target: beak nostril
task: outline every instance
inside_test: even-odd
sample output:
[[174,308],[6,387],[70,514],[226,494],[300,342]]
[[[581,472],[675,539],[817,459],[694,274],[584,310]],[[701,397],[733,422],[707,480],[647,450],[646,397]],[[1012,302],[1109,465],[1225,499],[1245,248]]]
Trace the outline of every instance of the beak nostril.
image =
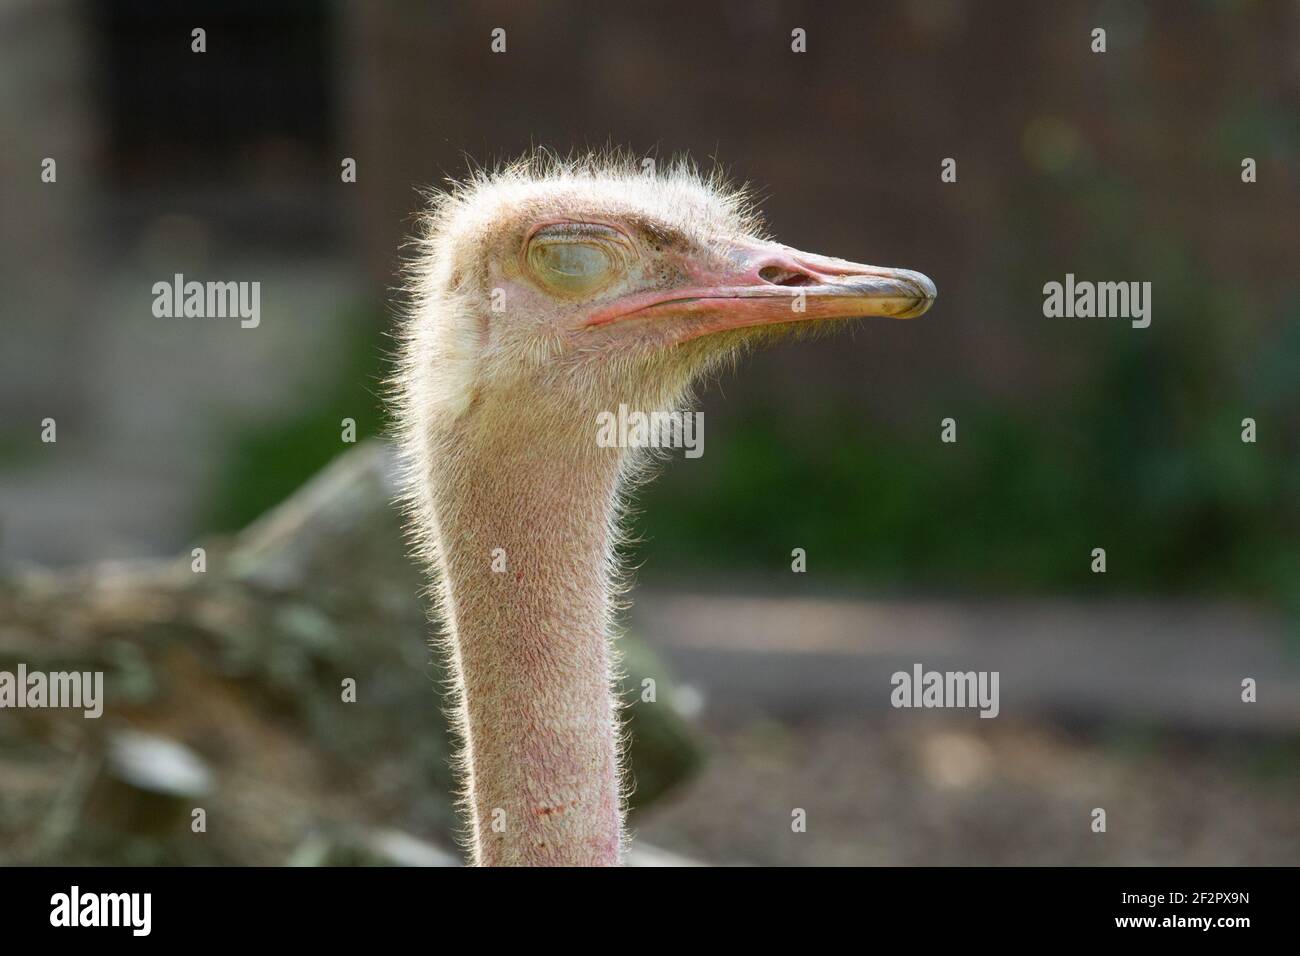
[[766,266],[759,270],[758,274],[760,278],[769,283],[780,286],[795,287],[807,285],[813,282],[812,278],[805,273],[796,271],[787,270],[777,266]]

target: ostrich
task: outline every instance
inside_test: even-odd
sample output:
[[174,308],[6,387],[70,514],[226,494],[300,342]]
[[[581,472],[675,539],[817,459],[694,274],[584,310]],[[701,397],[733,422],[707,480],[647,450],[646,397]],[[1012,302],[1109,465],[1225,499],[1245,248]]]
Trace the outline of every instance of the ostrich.
[[417,547],[432,569],[434,606],[449,657],[471,857],[478,865],[614,865],[625,850],[619,711],[611,687],[617,660],[610,635],[620,582],[616,556],[623,496],[644,472],[645,453],[597,444],[597,416],[621,406],[648,412],[680,409],[693,382],[744,345],[812,322],[863,316],[917,317],[937,295],[931,280],[915,272],[870,266],[793,250],[766,237],[746,192],[683,161],[648,177],[628,158],[533,156],[493,171],[481,171],[435,195],[420,224],[408,273],[409,308],[403,318],[395,400],[405,463],[406,504]]

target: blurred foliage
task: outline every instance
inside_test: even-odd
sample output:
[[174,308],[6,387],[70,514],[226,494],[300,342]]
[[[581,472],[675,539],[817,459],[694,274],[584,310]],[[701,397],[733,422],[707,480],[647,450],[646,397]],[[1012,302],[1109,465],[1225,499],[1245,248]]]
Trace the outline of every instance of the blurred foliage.
[[283,500],[332,459],[352,446],[341,442],[343,418],[355,419],[357,441],[382,434],[387,429],[382,395],[390,344],[383,334],[388,318],[354,307],[343,324],[349,334],[341,351],[346,360],[330,377],[331,384],[303,405],[304,411],[251,424],[227,424],[218,429],[221,470],[209,500],[203,505],[198,531],[232,532],[241,528]]
[[0,466],[11,467],[26,460],[32,460],[35,456],[35,447],[31,441],[23,441],[23,437],[16,428],[0,429]]
[[[1131,331],[1126,320],[1079,320],[1061,345],[1078,347],[1084,373],[1037,400],[991,398],[969,385],[950,384],[920,397],[909,427],[890,429],[831,407],[814,420],[792,418],[775,406],[750,408],[728,427],[722,458],[701,482],[700,471],[674,467],[646,492],[638,527],[647,564],[685,574],[707,569],[785,570],[793,546],[805,547],[820,579],[874,587],[956,591],[1233,594],[1274,600],[1300,613],[1300,351],[1300,295],[1292,295],[1285,320],[1242,329],[1253,305],[1247,293],[1211,281],[1176,247],[1166,243],[1141,270],[1114,262],[1100,240],[1079,275],[1141,275],[1152,279],[1157,312],[1152,329]],[[1039,262],[1022,269],[1017,298],[1035,303],[1026,313],[1025,339],[1044,335],[1037,285],[1049,272]],[[958,418],[958,442],[939,442],[939,421],[950,414]],[[1107,549],[1108,575],[1091,574],[1089,556],[1095,546]],[[1258,442],[1241,442],[1244,417],[1257,419]],[[1098,200],[1099,216],[1114,204]]]
[[[776,408],[754,408],[728,429],[722,461],[705,484],[688,468],[675,468],[646,491],[639,526],[646,562],[686,573],[711,568],[785,569],[793,546],[805,547],[819,574],[869,581],[874,585],[928,590],[1214,592],[1300,601],[1300,451],[1288,370],[1300,369],[1300,321],[1257,345],[1250,377],[1223,376],[1212,359],[1173,338],[1119,341],[1096,359],[1087,383],[1048,413],[965,395],[929,400],[920,428],[898,433],[830,409],[819,419],[791,422]],[[958,408],[958,442],[940,443],[938,422]],[[1087,555],[1098,545],[1108,550],[1108,576],[1091,574]],[[1242,444],[1240,420],[1248,414],[1258,421],[1260,442]],[[1190,312],[1173,318],[1165,305],[1165,322],[1195,321]]]

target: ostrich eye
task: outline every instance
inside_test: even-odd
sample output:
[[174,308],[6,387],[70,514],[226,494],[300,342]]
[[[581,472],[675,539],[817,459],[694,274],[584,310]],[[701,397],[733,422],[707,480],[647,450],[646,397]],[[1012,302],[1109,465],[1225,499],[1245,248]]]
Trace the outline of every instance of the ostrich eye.
[[569,283],[584,283],[601,277],[613,267],[610,258],[603,248],[591,243],[541,243],[537,248],[534,261],[547,272]]
[[612,235],[607,238],[604,234],[613,230],[569,229],[538,233],[529,246],[527,257],[530,268],[541,282],[556,291],[569,294],[587,294],[602,288],[616,278],[623,267],[622,250]]

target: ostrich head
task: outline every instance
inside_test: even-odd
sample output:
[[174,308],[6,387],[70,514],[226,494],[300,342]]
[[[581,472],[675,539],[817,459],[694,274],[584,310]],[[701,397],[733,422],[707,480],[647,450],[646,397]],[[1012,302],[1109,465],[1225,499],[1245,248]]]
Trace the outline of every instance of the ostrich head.
[[623,406],[647,412],[678,409],[693,381],[743,344],[828,320],[865,316],[908,318],[924,313],[936,295],[930,279],[912,271],[874,267],[795,250],[766,238],[745,194],[682,163],[649,177],[627,160],[600,158],[561,162],[543,156],[483,174],[435,196],[416,243],[397,392],[414,528],[430,563],[457,694],[472,853],[480,863],[614,863],[622,851],[617,710],[610,693],[613,654],[609,646],[620,493],[637,461],[633,450],[600,447],[596,416]]

